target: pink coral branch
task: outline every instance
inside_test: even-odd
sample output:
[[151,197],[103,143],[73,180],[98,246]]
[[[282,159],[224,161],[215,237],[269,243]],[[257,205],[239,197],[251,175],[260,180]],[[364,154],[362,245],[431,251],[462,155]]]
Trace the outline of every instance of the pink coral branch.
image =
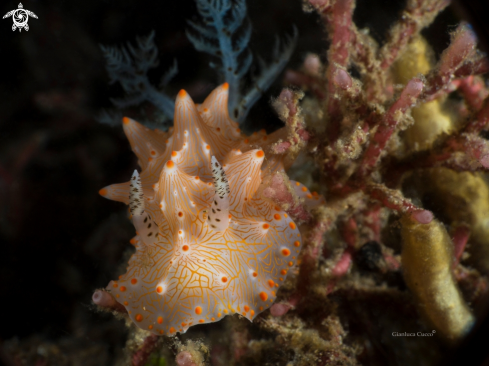
[[458,171],[486,171],[489,167],[489,142],[476,134],[482,130],[486,129],[489,123],[489,102],[486,101],[485,105],[478,114],[476,119],[467,125],[465,129],[472,132],[449,137],[438,149],[430,152],[422,152],[410,157],[408,161],[404,162],[396,162],[386,169],[388,178],[386,184],[390,187],[395,187],[405,172],[414,169],[440,167],[446,167]]
[[455,260],[454,261],[453,266],[456,267],[460,261],[460,260],[470,236],[470,229],[464,225],[456,227],[452,234],[452,240],[454,244],[454,256]]
[[342,228],[341,233],[343,239],[347,245],[349,247],[353,248],[356,246],[358,239],[358,226],[356,220],[352,217],[348,219],[347,219]]
[[325,99],[326,95],[325,91],[322,85],[323,81],[315,77],[298,71],[292,70],[286,70],[284,78],[284,83],[294,85],[304,89],[309,90],[313,93],[321,100]]
[[479,133],[479,132],[487,129],[489,125],[489,98],[486,98],[482,107],[477,114],[475,119],[466,125],[465,132],[472,133]]
[[307,292],[311,273],[315,270],[323,243],[323,236],[329,229],[332,223],[332,219],[324,219],[318,221],[311,230],[306,243],[308,244],[303,249],[299,275],[299,283],[304,284],[298,289],[299,297]]
[[270,310],[271,315],[275,317],[279,317],[284,315],[293,307],[289,304],[285,303],[276,303],[278,304],[273,304]]
[[449,0],[432,1],[431,3],[423,0],[409,0],[407,6],[402,15],[400,20],[392,27],[389,33],[390,39],[382,48],[380,52],[381,58],[381,68],[385,70],[391,67],[394,62],[403,51],[409,42],[419,31],[430,23],[439,12],[449,5]]
[[150,335],[144,339],[143,343],[139,349],[132,355],[131,362],[131,366],[144,366],[147,362],[150,355],[157,349],[158,345],[158,336],[154,335]]
[[455,71],[454,76],[455,78],[459,78],[466,77],[472,75],[479,75],[484,74],[489,72],[489,59],[486,57],[480,57],[474,60],[470,60],[466,62],[460,67]]
[[424,160],[420,160],[416,163],[418,167],[437,167],[441,166],[448,167],[455,170],[462,171],[476,171],[489,169],[489,142],[485,139],[475,134],[463,133],[461,135],[449,138],[445,143],[442,149],[437,152],[430,155]]
[[370,229],[371,233],[369,236],[369,240],[380,241],[381,229],[382,228],[381,223],[381,215],[380,217],[382,207],[378,204],[373,204],[370,208],[366,210],[362,213],[363,221],[363,226]]
[[326,219],[318,220],[309,233],[308,239],[304,241],[305,245],[302,251],[302,256],[299,271],[299,277],[298,281],[301,285],[297,289],[293,295],[289,299],[273,309],[273,316],[281,316],[286,314],[291,309],[295,308],[308,292],[311,282],[311,275],[314,271],[316,269],[318,260],[323,244],[323,236],[330,229],[333,220],[329,218]]
[[484,80],[478,76],[471,75],[471,76],[464,78],[456,80],[453,82],[464,97],[465,101],[468,105],[473,111],[479,111],[482,107],[485,100],[489,94],[488,90],[485,86]]
[[456,72],[466,61],[469,57],[474,52],[477,40],[475,34],[466,25],[461,24],[453,34],[451,43],[447,49],[442,54],[438,67],[438,71],[429,75],[426,88],[422,96],[423,99],[431,100],[433,95],[440,95],[440,90],[451,89],[449,84],[456,76]]
[[186,351],[181,351],[183,352],[178,353],[175,359],[177,365],[180,366],[197,366],[197,365],[194,361],[192,356],[190,352]]
[[352,249],[348,248],[343,252],[343,253],[339,260],[335,265],[332,270],[332,275],[336,277],[341,277],[345,275],[347,273],[351,266],[352,260]]
[[109,293],[101,289],[95,291],[92,296],[92,300],[94,304],[98,305],[99,307],[123,313],[127,313],[127,311],[123,305],[116,301],[114,297]]
[[282,174],[279,172],[272,175],[268,187],[264,189],[263,196],[272,200],[282,207],[291,217],[295,222],[300,223],[309,221],[311,217],[310,213],[306,210],[305,206],[300,203],[291,188],[289,189]]
[[418,222],[424,224],[430,223],[434,217],[432,212],[423,209],[416,206],[409,200],[402,197],[399,191],[390,189],[382,185],[374,184],[367,186],[366,190],[370,197],[379,201],[386,207],[401,213],[408,213]]
[[418,78],[413,78],[408,82],[397,101],[390,107],[377,131],[374,136],[364,155],[359,172],[360,176],[364,176],[371,172],[382,154],[389,139],[395,131],[398,124],[401,120],[405,112],[415,104],[424,87],[424,84],[422,80]]
[[[329,136],[332,141],[336,140],[340,132],[342,115],[340,102],[337,96],[337,91],[338,87],[343,88],[348,85],[348,75],[344,69],[348,66],[353,11],[354,7],[354,0],[337,0],[332,7],[332,13],[329,20],[332,30],[331,45],[328,54],[328,66],[327,73],[328,83],[327,110],[330,118],[329,129]],[[350,82],[351,87],[351,77]]]
[[[279,139],[279,142],[271,145],[270,150],[273,154],[283,154],[293,146],[304,146],[310,138],[309,134],[305,129],[305,124],[300,114],[299,104],[299,100],[303,97],[303,93],[295,92],[289,89],[283,89],[278,98],[272,103],[279,116],[285,123],[287,125],[283,128],[270,135],[271,141]],[[285,132],[287,133],[287,140],[283,142],[280,138]]]

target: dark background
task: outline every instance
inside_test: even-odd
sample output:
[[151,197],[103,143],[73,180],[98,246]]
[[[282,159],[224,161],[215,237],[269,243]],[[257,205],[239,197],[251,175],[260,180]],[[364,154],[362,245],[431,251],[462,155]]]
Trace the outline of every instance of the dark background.
[[[112,317],[95,312],[90,302],[93,290],[104,286],[124,268],[123,259],[134,231],[125,215],[125,208],[122,204],[106,200],[97,194],[99,189],[109,184],[126,181],[137,165],[120,128],[99,124],[94,117],[103,108],[112,107],[109,98],[123,96],[119,85],[109,86],[103,57],[98,45],[122,44],[155,30],[161,65],[149,74],[155,85],[176,57],[180,72],[169,85],[168,93],[173,96],[183,87],[198,103],[216,86],[217,76],[208,66],[209,56],[196,51],[185,35],[186,19],[198,20],[195,3],[191,0],[169,1],[112,1],[35,1],[23,1],[24,8],[34,12],[39,19],[29,18],[29,32],[12,31],[12,18],[0,20],[0,301],[3,318],[0,322],[0,344],[17,336],[21,343],[36,338],[55,340],[67,338],[86,344],[105,343],[110,356],[113,348],[124,345],[123,324]],[[328,40],[316,14],[304,14],[300,0],[248,0],[249,16],[253,26],[251,50],[267,59],[274,37],[291,33],[293,23],[299,28],[298,46],[288,67],[297,69],[308,51],[319,53],[324,61]],[[379,42],[404,5],[403,1],[359,0],[355,14],[357,26],[371,28],[371,33]],[[424,34],[431,40],[437,56],[449,43],[448,31],[454,29],[462,12],[459,6],[446,10]],[[280,77],[248,117],[254,126],[271,131],[280,124],[269,105],[270,97],[278,95],[282,85]],[[18,7],[16,1],[1,1],[1,15]]]

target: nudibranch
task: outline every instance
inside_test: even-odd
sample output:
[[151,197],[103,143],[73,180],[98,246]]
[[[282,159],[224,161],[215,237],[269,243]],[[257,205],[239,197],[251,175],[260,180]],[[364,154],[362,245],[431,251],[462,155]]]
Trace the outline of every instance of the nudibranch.
[[[223,84],[214,90],[201,105],[196,105],[184,90],[179,91],[175,104],[174,127],[167,132],[151,130],[128,118],[123,118],[123,128],[133,150],[139,159],[140,173],[135,171],[130,182],[108,186],[100,190],[101,196],[128,204],[136,233],[131,242],[137,249],[129,261],[126,273],[106,287],[119,303],[123,305],[136,325],[157,335],[173,335],[177,332],[183,333],[192,325],[217,321],[229,314],[238,313],[250,320],[272,305],[278,288],[284,281],[290,269],[296,264],[301,244],[301,235],[296,224],[282,209],[260,195],[262,176],[284,168],[279,158],[265,159],[265,152],[257,146],[266,139],[266,134],[261,132],[248,137],[241,133],[236,122],[230,118],[227,110],[228,84]],[[310,194],[302,185],[301,194]]]

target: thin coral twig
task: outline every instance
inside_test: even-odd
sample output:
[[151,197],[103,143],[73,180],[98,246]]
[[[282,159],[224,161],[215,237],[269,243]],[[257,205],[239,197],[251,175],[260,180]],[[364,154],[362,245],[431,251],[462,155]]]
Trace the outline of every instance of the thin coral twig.
[[305,206],[300,203],[297,197],[293,194],[291,189],[289,189],[284,179],[287,179],[279,172],[273,175],[269,183],[268,187],[264,189],[263,196],[272,200],[283,207],[285,211],[289,214],[294,221],[300,223],[309,221],[312,217],[305,207]]
[[114,297],[109,293],[103,290],[96,290],[92,296],[92,301],[97,305],[102,308],[110,310],[114,310],[121,313],[127,313],[127,311],[123,305],[116,301]]
[[466,61],[471,54],[474,53],[477,40],[474,33],[465,25],[460,25],[452,36],[452,40],[448,48],[443,52],[436,72],[428,75],[426,87],[421,98],[428,100],[432,99],[433,95],[439,95],[441,90],[450,89],[450,83],[455,77],[456,72]]
[[[285,123],[285,127],[270,135],[270,140],[274,142],[278,137],[280,141],[276,143],[272,144],[270,151],[274,154],[283,154],[293,146],[297,146],[302,149],[310,138],[309,134],[306,130],[303,118],[300,114],[299,101],[303,97],[303,93],[295,92],[289,89],[283,89],[278,98],[273,103],[273,105],[280,117]],[[284,131],[286,134],[287,141],[282,141],[280,137],[284,135]]]
[[453,267],[456,267],[460,261],[461,258],[467,243],[470,236],[470,230],[466,225],[461,225],[456,227],[452,234],[452,240],[454,244],[454,260]]
[[[303,254],[301,263],[300,267],[299,278],[299,283],[308,283],[310,275],[316,267],[318,258],[320,254],[323,243],[323,238],[324,234],[328,231],[332,223],[332,219],[325,219],[323,220],[319,220],[314,226],[310,232],[307,242],[308,244],[303,249]],[[305,292],[307,286],[300,286]]]
[[159,337],[155,335],[150,335],[144,339],[143,343],[139,349],[132,355],[132,366],[142,366],[146,365],[147,361],[152,352],[154,352],[158,346]]
[[415,104],[424,87],[424,84],[422,80],[418,78],[414,78],[409,81],[396,102],[390,107],[372,140],[364,155],[359,172],[359,176],[364,176],[371,172],[382,154],[389,139],[395,131],[398,124],[402,118],[405,112]]
[[284,77],[284,84],[291,84],[309,90],[317,96],[321,100],[325,99],[326,95],[325,91],[322,85],[323,81],[315,77],[298,71],[292,70],[286,70]]
[[457,90],[464,96],[465,101],[472,111],[478,111],[482,108],[484,101],[489,94],[489,90],[486,88],[484,80],[479,76],[472,75],[468,77],[455,80],[452,84],[454,84],[457,86]]
[[373,204],[368,209],[363,212],[361,216],[363,219],[362,223],[364,227],[370,229],[371,233],[369,236],[369,240],[373,240],[378,242],[380,241],[381,231],[382,226],[381,223],[381,215],[382,206],[378,204]]
[[478,133],[488,128],[489,124],[489,98],[486,98],[482,107],[478,113],[477,112],[476,118],[472,121],[468,123],[463,132],[474,133]]
[[337,96],[337,92],[338,84],[335,80],[338,69],[346,69],[348,65],[351,34],[352,16],[354,5],[354,0],[337,0],[332,7],[332,13],[330,19],[330,23],[332,30],[331,45],[328,54],[328,64],[327,74],[328,84],[327,109],[330,120],[329,127],[329,136],[332,141],[336,140],[340,133],[340,126],[342,117],[341,110],[341,104]]
[[413,37],[421,31],[421,29],[430,24],[437,14],[449,4],[449,0],[442,0],[429,2],[424,0],[409,0],[405,10],[402,14],[400,20],[393,26],[389,32],[389,41],[384,45],[380,51],[381,61],[380,65],[383,70],[390,68],[402,52]]
[[386,207],[403,214],[410,214],[414,219],[423,224],[431,222],[434,217],[431,212],[418,207],[409,200],[403,197],[399,191],[397,190],[390,189],[380,184],[371,184],[366,187],[366,191],[370,196],[370,197],[379,201]]

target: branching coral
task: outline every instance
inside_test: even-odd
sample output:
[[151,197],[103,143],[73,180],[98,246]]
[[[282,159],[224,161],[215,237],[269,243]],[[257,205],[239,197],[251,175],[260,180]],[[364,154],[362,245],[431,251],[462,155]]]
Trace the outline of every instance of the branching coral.
[[[325,119],[314,122],[326,124],[326,134],[316,127],[309,148],[314,154],[324,183],[327,200],[326,208],[357,194],[355,207],[334,218],[339,226],[350,227],[341,233],[348,246],[332,273],[344,273],[349,264],[350,253],[357,245],[349,239],[353,227],[379,226],[367,219],[366,212],[378,210],[382,206],[412,220],[429,233],[436,231],[432,213],[406,198],[399,189],[398,180],[414,169],[444,166],[461,171],[486,169],[487,162],[487,142],[477,134],[486,126],[485,111],[483,99],[487,94],[477,75],[487,71],[487,60],[475,50],[476,37],[468,27],[461,25],[452,35],[452,43],[442,55],[436,67],[432,68],[428,58],[429,48],[419,34],[449,2],[443,1],[409,1],[401,20],[394,24],[390,32],[390,39],[379,49],[374,41],[356,29],[351,20],[354,2],[349,0],[328,1],[310,0],[309,6],[320,14],[329,32],[331,40],[327,66],[323,70],[326,83],[321,74],[301,78],[299,73],[292,75],[291,81],[301,81],[299,85],[325,100]],[[458,340],[470,326],[472,318],[457,289],[457,285],[451,278],[452,256],[447,254],[441,266],[448,269],[445,275],[437,274],[446,281],[434,290],[429,275],[419,278],[411,289],[417,297],[427,288],[441,296],[454,299],[451,304],[457,312],[465,312],[464,316],[457,319],[464,324],[452,327],[444,319],[436,325],[445,337]],[[443,106],[446,94],[460,88],[463,97],[477,94],[478,98],[466,100],[471,109],[462,116],[472,118],[470,123],[458,127],[453,124],[454,117],[444,112]],[[305,281],[317,264],[317,255],[321,250],[312,249],[311,254],[304,252],[300,276]],[[441,309],[431,301],[424,300],[422,307],[448,318],[448,307]],[[435,248],[438,236],[418,237],[425,246]],[[349,69],[352,65],[362,72],[359,81],[350,75]],[[412,273],[419,267],[403,260],[406,273]],[[367,232],[361,240],[382,240],[379,236]],[[413,250],[406,234],[403,241],[406,253]],[[318,220],[327,228],[331,227],[331,218],[322,217]],[[395,82],[401,82],[405,84],[397,94]],[[406,233],[410,231],[403,220],[401,224]],[[445,233],[445,246],[452,246]],[[428,262],[436,256],[421,256]],[[306,241],[306,249],[312,245]]]

